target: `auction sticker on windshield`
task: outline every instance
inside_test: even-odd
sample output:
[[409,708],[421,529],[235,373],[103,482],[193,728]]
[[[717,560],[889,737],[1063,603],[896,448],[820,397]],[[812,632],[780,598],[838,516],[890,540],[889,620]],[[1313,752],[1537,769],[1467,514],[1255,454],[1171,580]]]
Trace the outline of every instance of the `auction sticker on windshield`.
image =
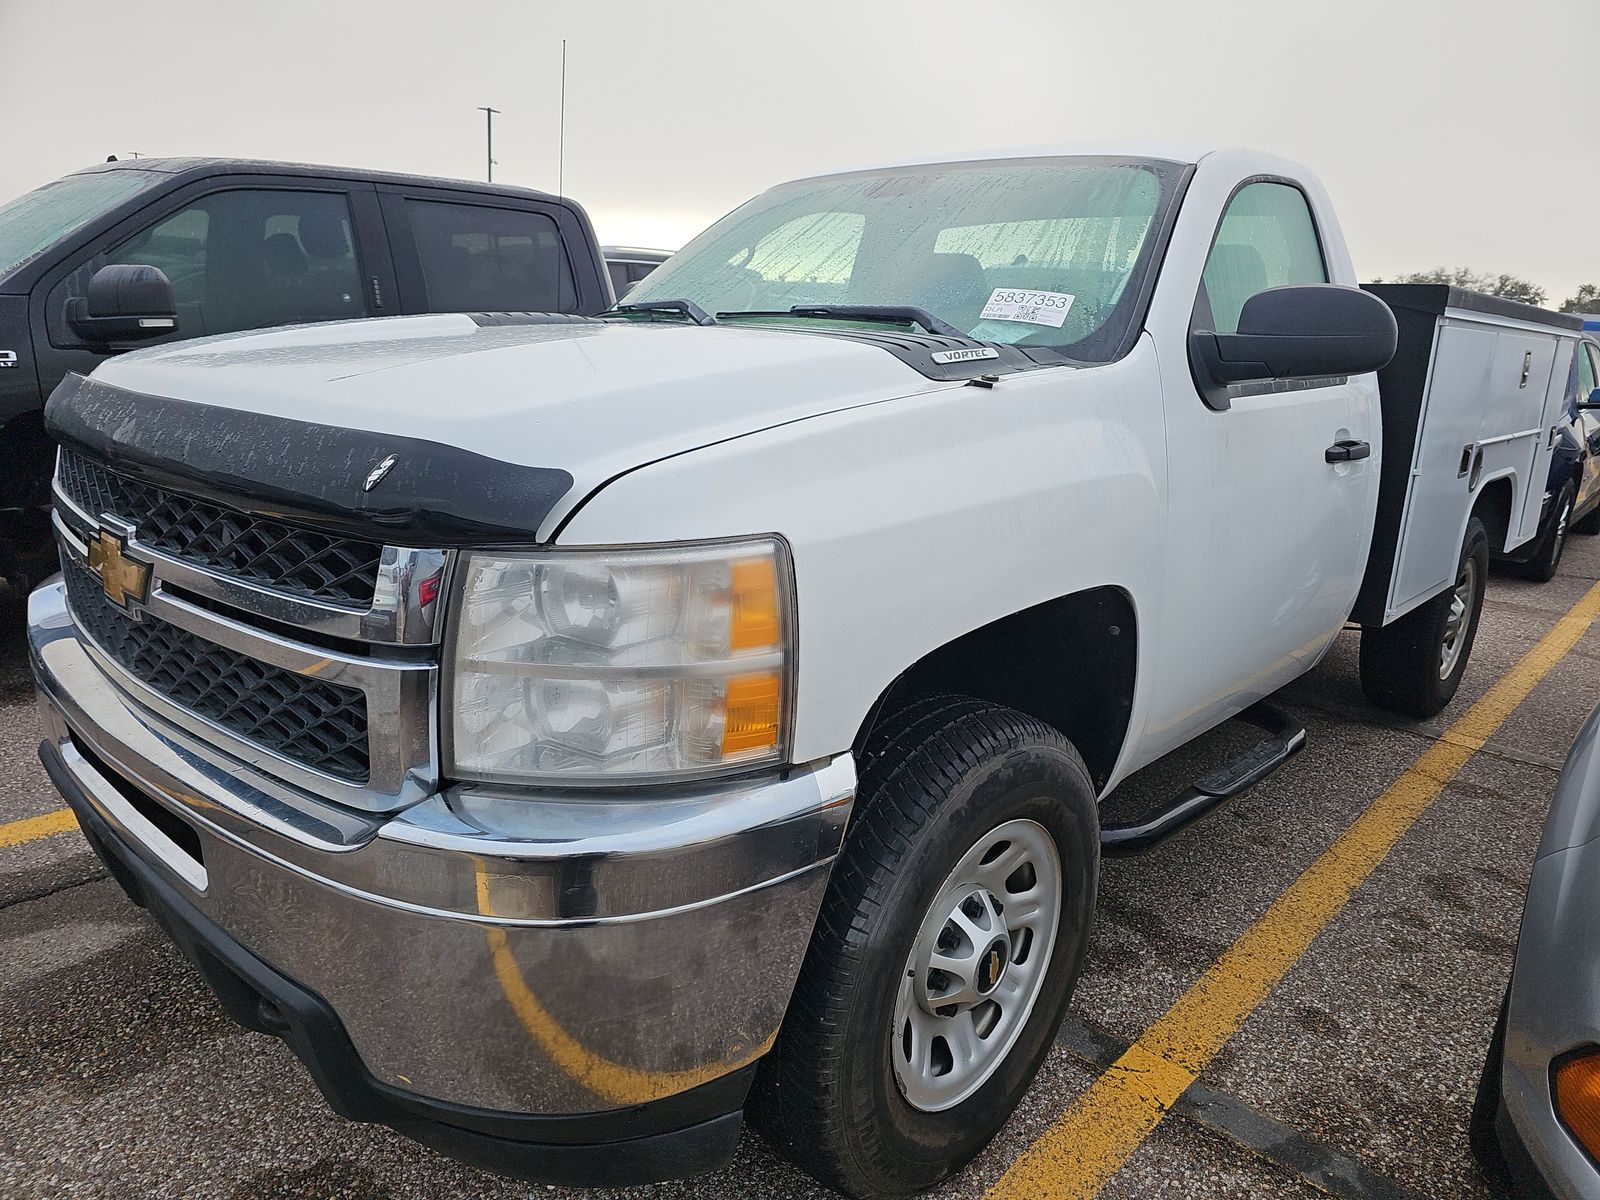
[[998,288],[993,290],[981,314],[981,318],[987,320],[1002,320],[1061,327],[1075,298],[1073,295],[1053,292]]

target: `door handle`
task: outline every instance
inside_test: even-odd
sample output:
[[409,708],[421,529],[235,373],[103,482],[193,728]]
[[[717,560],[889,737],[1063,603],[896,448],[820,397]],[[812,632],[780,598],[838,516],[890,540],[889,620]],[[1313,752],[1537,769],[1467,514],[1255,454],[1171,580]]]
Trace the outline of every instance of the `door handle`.
[[1369,458],[1371,454],[1371,445],[1365,441],[1350,439],[1343,439],[1336,442],[1325,450],[1325,462],[1332,463],[1355,461]]

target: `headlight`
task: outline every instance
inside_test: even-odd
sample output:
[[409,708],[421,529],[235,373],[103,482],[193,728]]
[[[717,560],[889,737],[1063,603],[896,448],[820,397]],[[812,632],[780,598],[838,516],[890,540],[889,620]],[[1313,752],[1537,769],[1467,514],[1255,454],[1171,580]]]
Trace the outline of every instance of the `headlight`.
[[642,549],[468,553],[463,561],[449,653],[448,771],[454,778],[525,783],[639,783],[711,774],[781,761],[786,748],[792,632],[789,564],[784,546],[773,538],[734,543]]

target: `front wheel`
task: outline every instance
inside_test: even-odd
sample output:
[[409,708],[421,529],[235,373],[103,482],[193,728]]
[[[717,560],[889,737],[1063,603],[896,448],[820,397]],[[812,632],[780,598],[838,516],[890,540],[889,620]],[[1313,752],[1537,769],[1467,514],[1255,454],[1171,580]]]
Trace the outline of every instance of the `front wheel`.
[[1497,1018],[1471,1111],[1468,1128],[1469,1145],[1482,1170],[1501,1193],[1511,1191],[1512,1182],[1508,1166],[1496,1132],[1496,1127],[1503,1104],[1502,1076],[1510,994],[1508,990]]
[[1454,585],[1389,625],[1363,628],[1360,645],[1360,674],[1363,690],[1373,704],[1413,717],[1426,718],[1436,715],[1454,697],[1466,668],[1480,616],[1487,582],[1489,550],[1486,528],[1478,517],[1469,518]]
[[25,608],[27,596],[32,584],[29,574],[25,568],[18,544],[6,524],[0,523],[0,617],[14,612],[20,615]]
[[857,810],[776,1047],[763,1064],[750,1116],[779,1151],[824,1183],[855,1197],[909,1194],[930,1187],[960,1168],[990,1140],[1019,1102],[1052,1042],[1080,971],[1093,912],[1098,873],[1098,813],[1093,785],[1078,753],[1057,730],[1014,710],[962,697],[942,697],[913,705],[887,720],[864,757]]

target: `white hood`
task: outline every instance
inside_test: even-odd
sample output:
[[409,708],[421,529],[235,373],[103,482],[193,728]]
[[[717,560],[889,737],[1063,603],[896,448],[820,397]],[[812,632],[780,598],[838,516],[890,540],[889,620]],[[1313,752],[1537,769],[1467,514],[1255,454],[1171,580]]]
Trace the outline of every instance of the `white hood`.
[[619,472],[668,456],[794,420],[947,386],[919,375],[882,348],[799,332],[657,323],[580,323],[481,326],[467,315],[443,314],[335,323],[208,338],[141,351],[110,360],[96,370],[93,379],[119,388],[214,406],[443,443],[514,464],[565,469],[575,478],[564,509]]

